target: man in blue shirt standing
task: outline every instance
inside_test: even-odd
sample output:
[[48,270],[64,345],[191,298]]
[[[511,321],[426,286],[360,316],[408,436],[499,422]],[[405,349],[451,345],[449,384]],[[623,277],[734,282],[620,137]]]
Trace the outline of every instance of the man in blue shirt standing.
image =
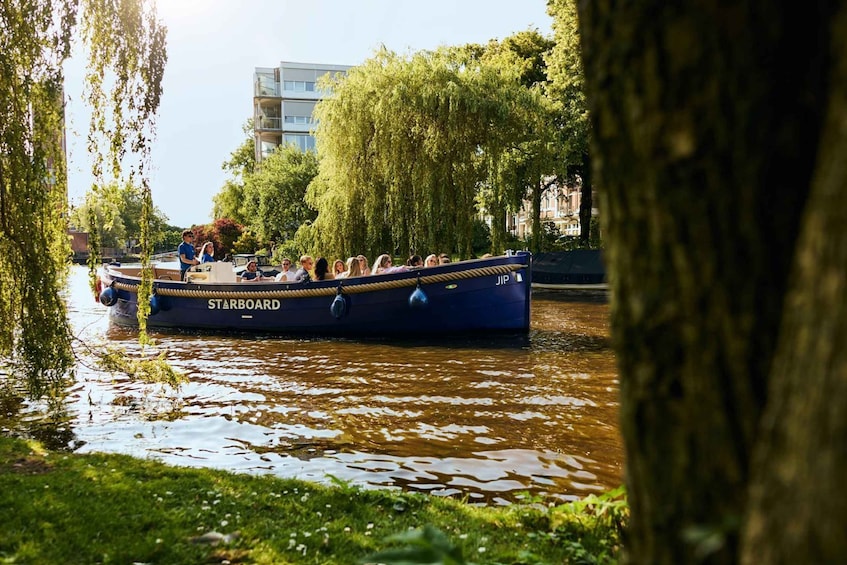
[[190,230],[184,230],[182,233],[183,243],[179,244],[178,251],[181,273],[181,280],[185,280],[185,273],[191,266],[199,264],[199,262],[195,257],[195,249],[193,243],[194,233]]

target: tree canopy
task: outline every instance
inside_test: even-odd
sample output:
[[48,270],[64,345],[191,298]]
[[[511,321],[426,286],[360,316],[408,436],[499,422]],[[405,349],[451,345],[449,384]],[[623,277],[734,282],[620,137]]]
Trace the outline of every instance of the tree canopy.
[[[102,246],[121,248],[139,245],[142,233],[142,223],[143,195],[141,189],[128,184],[121,187],[115,182],[88,192],[82,204],[70,210],[70,220],[73,226],[89,231],[96,229],[99,234]],[[154,207],[149,216],[151,242],[155,248],[162,247],[175,227],[167,224],[168,219],[160,209]],[[96,219],[96,226],[91,225],[89,211],[93,211]]]
[[488,64],[477,56],[477,51],[465,48],[445,48],[432,52],[420,52],[406,58],[384,49],[345,76],[332,79],[329,85],[334,94],[317,105],[315,112],[319,122],[316,134],[321,161],[318,177],[309,188],[308,203],[320,213],[308,230],[319,252],[344,256],[357,252],[374,253],[397,250],[408,254],[428,250],[451,251],[470,257],[474,218],[478,215],[477,198],[480,186],[489,176],[488,160],[524,140],[539,121],[540,98],[521,85],[519,69]]

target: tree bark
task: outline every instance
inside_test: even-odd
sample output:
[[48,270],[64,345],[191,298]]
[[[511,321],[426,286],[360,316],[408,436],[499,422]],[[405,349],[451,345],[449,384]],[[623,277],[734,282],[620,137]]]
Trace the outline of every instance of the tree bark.
[[582,154],[581,177],[582,181],[580,195],[581,195],[580,202],[579,216],[580,222],[580,242],[583,247],[588,247],[591,239],[591,224],[593,204],[592,168],[590,154],[586,152]]
[[847,549],[843,527],[847,520],[847,499],[842,492],[847,469],[847,379],[847,273],[847,206],[847,168],[843,159],[847,152],[847,10],[843,6],[833,24],[834,56],[828,113],[810,199],[803,218],[792,287],[788,298],[777,355],[774,363],[768,404],[754,458],[753,476],[743,556],[744,563],[844,563]]
[[544,185],[542,175],[538,173],[539,167],[532,165],[530,176],[532,180],[531,203],[532,209],[531,239],[532,241],[531,253],[536,254],[541,253],[541,243],[543,230],[541,220],[541,197],[544,190]]
[[[627,458],[627,485],[631,513],[629,554],[636,563],[733,563],[739,561],[742,522],[747,512],[752,457],[765,407],[792,262],[797,247],[801,215],[809,197],[828,94],[829,42],[833,2],[817,2],[815,6],[707,0],[683,6],[659,1],[624,3],[608,0],[580,1],[580,18],[593,137],[597,184],[603,186],[600,203],[611,289],[613,342],[618,356],[621,379],[621,420]],[[781,532],[769,531],[769,542],[779,545]]]

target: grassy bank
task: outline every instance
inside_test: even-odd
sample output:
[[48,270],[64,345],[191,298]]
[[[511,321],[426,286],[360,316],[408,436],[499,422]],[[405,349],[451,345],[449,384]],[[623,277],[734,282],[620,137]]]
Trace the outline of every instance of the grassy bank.
[[[170,467],[156,462],[117,455],[81,455],[43,451],[37,444],[0,436],[0,563],[120,563],[196,564],[201,563],[357,563],[375,553],[390,550],[417,551],[417,560],[405,562],[482,563],[608,563],[617,561],[619,523],[626,511],[622,502],[595,499],[551,508],[534,505],[489,508],[474,506],[450,499],[384,490],[363,490],[347,486],[325,487],[300,481],[229,473],[221,471]],[[424,556],[441,551],[462,558],[424,561]]]

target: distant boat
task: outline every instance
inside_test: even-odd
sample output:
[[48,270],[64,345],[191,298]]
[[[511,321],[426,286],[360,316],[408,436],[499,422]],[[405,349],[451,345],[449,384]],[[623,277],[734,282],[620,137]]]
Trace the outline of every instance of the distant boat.
[[[375,335],[391,336],[414,335],[481,334],[496,332],[528,332],[530,320],[531,254],[524,252],[379,275],[296,283],[274,282],[238,282],[231,263],[208,263],[191,268],[187,282],[180,281],[179,269],[156,267],[148,328],[195,329],[217,331],[256,331],[290,335],[306,334],[352,336]],[[107,265],[100,272],[100,301],[110,308],[110,319],[119,325],[136,326],[140,266]]]
[[600,250],[592,249],[542,253],[533,256],[533,274],[532,289],[549,290],[587,291],[593,290],[602,291],[608,290],[605,268],[603,264]]

